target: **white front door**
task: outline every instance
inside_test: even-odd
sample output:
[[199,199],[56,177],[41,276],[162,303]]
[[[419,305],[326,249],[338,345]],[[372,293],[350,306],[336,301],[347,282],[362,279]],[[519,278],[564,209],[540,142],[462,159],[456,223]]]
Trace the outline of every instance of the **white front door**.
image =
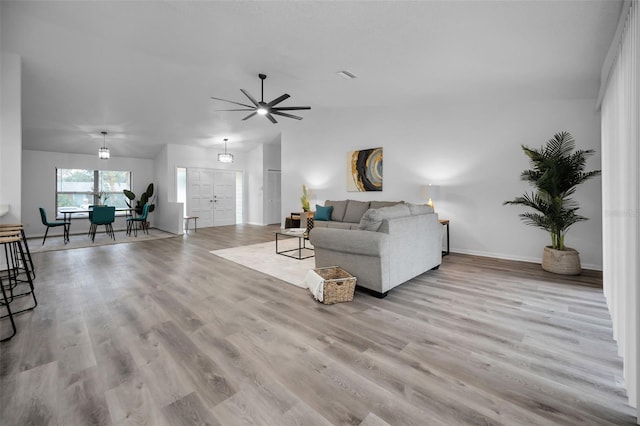
[[217,226],[232,225],[236,223],[236,171],[215,170],[213,174],[213,226]]
[[202,227],[208,227],[213,226],[214,219],[213,218],[214,209],[213,194],[213,171],[205,169],[188,169],[187,178],[187,214],[190,216],[198,216],[198,225]]

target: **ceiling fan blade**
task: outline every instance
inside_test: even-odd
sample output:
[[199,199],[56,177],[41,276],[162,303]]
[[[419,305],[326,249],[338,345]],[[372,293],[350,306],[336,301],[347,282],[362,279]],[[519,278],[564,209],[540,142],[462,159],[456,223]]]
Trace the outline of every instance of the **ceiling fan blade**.
[[242,121],[246,120],[252,117],[258,113],[254,111],[254,112],[248,115],[242,119]]
[[253,107],[249,107],[251,108],[237,109],[221,109],[215,111],[255,111],[255,108]]
[[215,97],[211,97],[211,99],[213,99],[228,102],[242,106],[248,107],[249,108],[253,108],[253,106],[233,101],[220,98]]
[[276,111],[272,111],[271,114],[279,115],[282,116],[299,120],[301,120],[304,118],[302,117],[293,115]]
[[277,124],[277,122],[273,116],[269,113],[265,115],[273,124]]
[[278,104],[290,97],[290,95],[285,93],[286,94],[284,94],[268,103],[269,106],[273,106]]
[[312,108],[308,106],[292,106],[290,107],[275,107],[271,109],[278,111],[283,110],[309,110]]
[[250,100],[256,107],[260,105],[259,104],[258,101],[255,100],[249,92],[243,89],[240,89],[243,94],[248,98],[250,99]]

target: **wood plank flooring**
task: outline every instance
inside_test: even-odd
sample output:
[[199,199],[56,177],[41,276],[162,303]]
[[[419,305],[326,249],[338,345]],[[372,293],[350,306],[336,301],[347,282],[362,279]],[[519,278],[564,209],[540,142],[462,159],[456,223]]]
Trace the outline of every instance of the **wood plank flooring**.
[[[241,226],[202,228],[183,236],[161,240],[35,254],[38,308],[17,318],[18,335],[0,346],[0,423],[4,425],[369,425],[614,425],[635,424],[634,411],[626,404],[621,360],[617,355],[599,273],[587,273],[573,279],[545,273],[536,265],[455,254],[445,257],[440,270],[430,271],[391,291],[384,300],[357,291],[353,302],[326,306],[319,304],[304,290],[209,254],[212,250],[273,240],[273,227]],[[7,320],[0,320],[0,333],[7,334]]]

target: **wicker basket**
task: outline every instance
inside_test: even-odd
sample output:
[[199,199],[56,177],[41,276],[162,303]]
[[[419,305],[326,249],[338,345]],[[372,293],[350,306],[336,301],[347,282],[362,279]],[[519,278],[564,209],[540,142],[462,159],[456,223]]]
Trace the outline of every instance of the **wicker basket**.
[[357,278],[353,276],[341,268],[336,266],[329,267],[319,268],[314,269],[314,272],[324,279],[323,296],[323,304],[332,304],[340,302],[349,302],[353,300],[356,282]]

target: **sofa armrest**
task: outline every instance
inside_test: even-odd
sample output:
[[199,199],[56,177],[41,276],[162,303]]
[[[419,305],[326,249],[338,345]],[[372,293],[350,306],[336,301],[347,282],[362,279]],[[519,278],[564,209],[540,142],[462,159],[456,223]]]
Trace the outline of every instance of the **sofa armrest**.
[[336,251],[362,255],[379,257],[387,255],[389,244],[389,235],[384,233],[360,230],[347,230],[327,228],[315,228],[310,231],[309,237],[311,244],[316,248],[321,248]]

